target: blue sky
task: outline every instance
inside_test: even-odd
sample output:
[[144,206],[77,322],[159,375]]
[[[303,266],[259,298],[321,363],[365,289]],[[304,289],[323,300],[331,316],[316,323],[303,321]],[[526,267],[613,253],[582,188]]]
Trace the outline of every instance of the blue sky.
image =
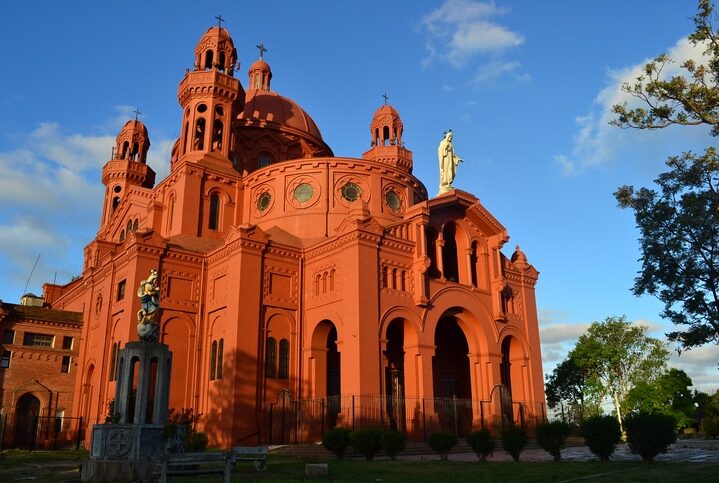
[[[170,146],[179,132],[181,113],[175,94],[186,67],[191,67],[195,43],[220,13],[232,35],[242,64],[238,77],[246,85],[246,70],[258,55],[255,45],[262,41],[269,49],[265,57],[273,69],[272,88],[296,101],[311,114],[337,156],[359,156],[369,145],[369,123],[385,92],[403,119],[405,144],[414,152],[414,171],[432,194],[437,192],[436,147],[444,130],[453,128],[457,153],[465,159],[454,185],[474,194],[509,230],[508,255],[517,243],[541,273],[537,295],[546,372],[562,359],[591,321],[620,314],[649,325],[653,335],[661,336],[671,327],[660,318],[661,303],[649,297],[636,298],[630,292],[640,256],[632,213],[618,209],[612,194],[622,183],[647,187],[663,168],[666,156],[690,149],[698,150],[712,141],[704,128],[680,128],[651,132],[628,131],[608,126],[611,104],[624,100],[618,87],[649,59],[665,51],[679,58],[701,55],[683,40],[693,29],[694,1],[659,0],[549,1],[376,1],[148,2],[134,1],[10,2],[0,18],[0,91],[0,299],[17,303],[38,254],[42,255],[27,290],[39,293],[43,281],[65,282],[82,270],[82,249],[97,231],[103,191],[99,176],[119,129],[137,106],[152,138],[151,163],[160,178],[167,174]],[[719,389],[718,347],[709,346],[672,356],[671,364],[686,370],[700,388]]]

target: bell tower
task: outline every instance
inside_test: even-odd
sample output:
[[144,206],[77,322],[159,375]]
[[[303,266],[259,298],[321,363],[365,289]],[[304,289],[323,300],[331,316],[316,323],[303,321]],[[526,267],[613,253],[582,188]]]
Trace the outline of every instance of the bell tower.
[[232,123],[243,110],[245,93],[238,79],[234,78],[234,72],[237,59],[237,53],[228,31],[218,26],[207,29],[195,48],[194,70],[187,72],[178,89],[178,99],[183,111],[178,161],[186,160],[196,162],[208,157],[229,163],[230,154],[234,140],[232,134]]
[[135,120],[131,120],[126,123],[116,138],[116,143],[113,148],[111,158],[102,169],[102,181],[106,188],[102,219],[102,226],[107,225],[131,186],[137,186],[150,189],[154,186],[155,178],[155,172],[146,164],[150,141],[146,127],[137,118],[138,110]]
[[403,124],[396,109],[387,103],[387,96],[384,94],[385,102],[375,113],[370,125],[371,141],[370,143],[371,149],[362,155],[363,159],[366,159],[391,165],[410,173],[412,172],[412,152],[405,148],[402,140],[403,128]]

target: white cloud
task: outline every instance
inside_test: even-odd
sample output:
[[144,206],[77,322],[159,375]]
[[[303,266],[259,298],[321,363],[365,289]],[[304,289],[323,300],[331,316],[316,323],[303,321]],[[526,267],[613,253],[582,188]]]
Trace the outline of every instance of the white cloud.
[[422,63],[424,67],[430,66],[437,57],[455,67],[461,67],[471,58],[479,54],[498,54],[524,43],[523,36],[489,19],[508,13],[507,9],[497,7],[494,2],[481,2],[466,0],[446,0],[441,6],[423,17],[422,26],[430,38],[426,44],[427,54]]
[[480,83],[493,81],[505,77],[509,76],[518,81],[523,82],[529,81],[531,78],[529,74],[521,72],[521,64],[516,61],[494,61],[480,67],[477,72],[473,80],[473,83]]
[[[626,155],[627,150],[636,150],[661,162],[667,153],[677,154],[682,150],[699,147],[706,141],[707,129],[695,128],[671,127],[660,131],[638,130],[627,131],[608,124],[615,116],[611,106],[626,103],[630,106],[639,106],[639,101],[630,95],[622,91],[622,84],[627,83],[634,84],[643,71],[643,67],[653,59],[645,59],[637,64],[620,69],[608,71],[608,84],[597,94],[588,112],[575,118],[577,130],[574,136],[571,154],[562,153],[554,156],[554,160],[564,175],[573,175],[615,160],[621,154]],[[676,61],[665,67],[662,74],[666,78],[684,73],[681,64],[689,58],[701,64],[705,47],[693,45],[684,37],[668,50],[668,55]],[[678,144],[679,150],[674,149]]]
[[[113,135],[91,135],[69,131],[56,123],[44,122],[27,135],[6,135],[15,145],[0,152],[0,225],[0,298],[13,298],[12,292],[19,294],[23,287],[38,253],[42,253],[30,290],[38,291],[40,283],[52,280],[56,271],[59,276],[58,282],[64,283],[72,275],[77,275],[81,269],[83,248],[93,237],[99,226],[104,190],[101,180],[101,167],[109,160],[115,140]],[[157,182],[167,175],[170,152],[174,140],[160,138],[153,141],[147,161],[157,173]],[[118,130],[127,120],[127,114],[123,120],[113,119],[101,127],[101,131]],[[123,116],[126,106],[117,109]]]

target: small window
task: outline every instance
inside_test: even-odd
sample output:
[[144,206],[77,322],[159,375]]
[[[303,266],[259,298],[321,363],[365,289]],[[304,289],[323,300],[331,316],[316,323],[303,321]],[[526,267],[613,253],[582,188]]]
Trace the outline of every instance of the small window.
[[361,197],[361,189],[359,185],[352,182],[348,182],[341,188],[341,192],[344,199],[351,202]]
[[269,165],[272,164],[272,158],[267,154],[261,154],[258,158],[258,166],[261,168]]
[[0,359],[0,368],[8,368],[10,367],[10,363],[12,356],[12,352],[6,350],[2,352],[2,356]]
[[15,331],[14,330],[6,329],[4,333],[3,339],[3,343],[6,344],[14,344]]
[[274,378],[276,375],[276,366],[275,362],[276,358],[276,340],[271,337],[267,339],[266,347],[265,376],[268,378]]
[[210,380],[216,379],[216,374],[217,352],[217,341],[213,341],[211,345],[210,376]]
[[116,381],[116,365],[118,353],[118,347],[119,343],[113,343],[111,351],[110,367],[109,378],[110,381]]
[[218,344],[217,359],[217,367],[216,378],[218,379],[222,379],[223,355],[223,350],[224,340],[220,339]]
[[28,332],[24,334],[23,345],[28,346],[47,347],[52,348],[54,344],[54,335],[31,333]]
[[213,193],[210,198],[210,204],[209,221],[208,228],[211,230],[217,230],[219,226],[220,198],[218,193]]
[[119,240],[120,242],[124,242],[126,237],[126,233],[124,229],[120,232]]
[[70,356],[63,356],[62,359],[61,368],[61,372],[64,373],[69,373],[70,369]]
[[279,350],[280,355],[279,364],[278,377],[284,379],[289,378],[289,362],[290,350],[289,341],[286,339],[280,339]]
[[118,283],[117,290],[117,295],[116,300],[119,301],[124,299],[126,286],[126,280],[123,280]]
[[72,350],[74,338],[70,336],[64,336],[63,339],[62,349],[65,350]]

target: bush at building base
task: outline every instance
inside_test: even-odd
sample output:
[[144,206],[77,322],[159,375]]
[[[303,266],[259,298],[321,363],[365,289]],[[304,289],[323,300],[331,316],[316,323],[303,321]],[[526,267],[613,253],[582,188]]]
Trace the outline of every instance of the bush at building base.
[[389,457],[393,460],[395,460],[397,455],[405,448],[405,438],[404,434],[395,430],[390,431],[386,431],[382,433],[380,441],[382,448]]
[[439,454],[442,461],[448,461],[448,454],[452,447],[456,445],[458,441],[455,435],[449,432],[438,432],[430,435],[428,442],[431,449]]
[[582,424],[581,429],[583,437],[591,452],[597,456],[602,461],[608,461],[616,449],[616,445],[621,441],[621,432],[619,424],[616,417],[608,415],[597,415],[586,419]]
[[560,421],[553,421],[540,424],[536,426],[536,439],[539,446],[553,457],[554,461],[561,461],[561,450],[565,445],[567,437],[570,435],[571,429],[567,423]]
[[631,415],[625,419],[625,427],[627,435],[627,441],[632,452],[641,456],[644,461],[651,462],[658,454],[667,452],[671,444],[676,441],[675,420],[672,416],[658,413],[644,413],[640,412]]
[[332,453],[339,459],[343,459],[345,453],[350,444],[350,431],[345,428],[336,428],[326,432],[323,436],[322,441],[323,446]]
[[494,451],[496,443],[490,432],[485,428],[478,430],[467,435],[466,440],[481,461],[485,461]]
[[501,431],[500,435],[503,447],[512,457],[515,462],[519,461],[521,453],[528,442],[528,438],[525,432],[521,427],[514,425],[510,425]]
[[365,429],[352,432],[350,436],[350,446],[358,453],[364,456],[367,461],[372,460],[376,454],[381,448],[381,439],[382,431],[374,429]]

